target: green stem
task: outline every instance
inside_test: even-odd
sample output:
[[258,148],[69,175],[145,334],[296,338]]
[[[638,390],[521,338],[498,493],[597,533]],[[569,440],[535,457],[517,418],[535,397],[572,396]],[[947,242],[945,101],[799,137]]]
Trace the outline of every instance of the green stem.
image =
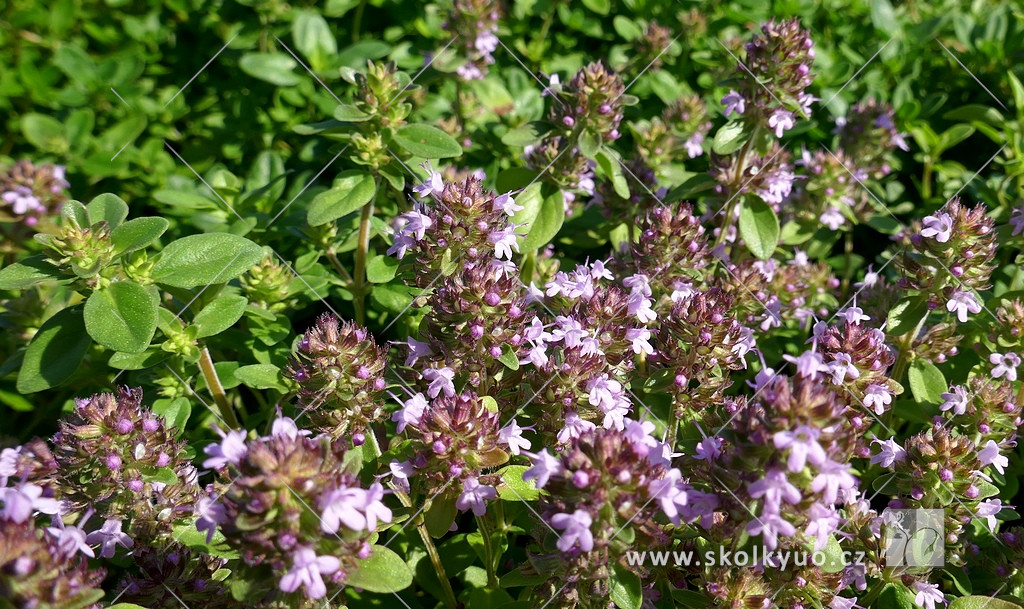
[[327,248],[325,254],[334,269],[341,275],[342,279],[351,285],[353,281],[351,276],[341,263],[337,256],[337,254],[333,248]]
[[750,137],[741,149],[736,159],[735,171],[729,187],[729,199],[727,205],[726,214],[724,219],[718,236],[715,241],[714,246],[716,248],[724,242],[729,228],[732,224],[735,211],[741,197],[738,194],[743,185],[743,179],[746,167],[745,166],[747,156],[753,147],[753,144],[758,135],[759,126],[755,126],[754,130]]
[[852,265],[853,241],[852,231],[845,232],[844,257],[845,260],[844,275],[841,288],[844,300],[849,291],[849,288],[853,273]]
[[901,337],[899,343],[899,353],[896,361],[893,367],[891,378],[897,382],[901,382],[904,373],[909,362],[913,342],[917,337],[927,318],[926,314],[917,324],[914,329]]
[[922,180],[922,199],[926,202],[931,199],[932,193],[931,180],[932,182],[933,164],[931,159],[926,159],[924,166]]
[[528,285],[533,281],[534,270],[535,266],[536,250],[531,250],[525,254],[522,264],[521,275],[520,274],[522,281]]
[[[445,606],[451,609],[456,609],[458,605],[455,594],[445,570],[436,547],[421,517],[416,526],[428,555],[441,584],[442,590],[445,598],[443,599]],[[394,494],[405,507],[412,508],[413,506],[411,499],[405,492],[395,490]]]
[[361,24],[367,0],[362,0],[357,7],[352,20],[352,42],[354,43],[358,41],[360,37],[360,32]]
[[[357,247],[355,254],[355,266],[352,279],[356,323],[362,326],[365,322],[365,310],[366,278],[365,273],[366,259],[369,246],[370,224],[374,209],[374,201],[372,200],[363,207],[359,227]],[[377,178],[377,186],[379,186],[379,178]]]
[[241,427],[233,409],[228,401],[223,387],[219,379],[210,354],[207,348],[203,347],[201,350],[201,356],[199,362],[200,369],[208,388],[213,397],[221,418],[226,425],[232,429],[240,429]]
[[487,588],[495,588],[498,586],[498,582],[495,571],[495,561],[496,557],[494,553],[492,531],[487,522],[487,514],[475,517],[483,540],[484,548],[484,552],[488,581]]

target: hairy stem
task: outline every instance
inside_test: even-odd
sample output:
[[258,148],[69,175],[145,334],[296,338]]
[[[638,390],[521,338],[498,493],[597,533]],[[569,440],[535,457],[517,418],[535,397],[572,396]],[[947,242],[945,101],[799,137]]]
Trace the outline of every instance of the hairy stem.
[[[440,558],[438,551],[421,517],[416,526],[428,555],[441,584],[442,590],[445,598],[443,599],[445,606],[451,609],[455,609],[458,605],[455,594]],[[395,495],[403,505],[408,508],[414,508],[411,499],[404,491],[395,490]]]
[[228,401],[223,387],[220,381],[213,363],[212,358],[207,348],[203,346],[201,353],[199,364],[201,372],[217,407],[218,413],[217,413],[225,424],[232,429],[240,429],[241,427],[233,409]]
[[357,324],[364,325],[365,319],[366,277],[365,273],[366,259],[369,246],[370,224],[374,209],[374,202],[372,200],[363,207],[360,222],[355,260],[355,266],[352,277],[353,297],[355,312],[355,320]]
[[498,582],[495,571],[495,566],[496,558],[493,546],[492,531],[487,521],[487,515],[480,516],[476,516],[477,524],[483,540],[485,563],[488,581],[487,588],[497,588]]

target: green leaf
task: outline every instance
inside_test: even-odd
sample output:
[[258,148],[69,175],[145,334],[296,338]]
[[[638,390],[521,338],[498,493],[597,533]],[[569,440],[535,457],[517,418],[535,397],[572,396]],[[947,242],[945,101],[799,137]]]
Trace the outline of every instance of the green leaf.
[[751,253],[761,260],[768,260],[773,254],[778,242],[780,234],[780,227],[778,219],[774,211],[769,204],[757,197],[743,197],[740,202],[739,221],[739,232]]
[[508,368],[514,371],[519,369],[520,365],[518,355],[515,348],[506,343],[502,347],[502,355],[497,359]]
[[125,353],[140,353],[148,347],[156,330],[157,322],[158,295],[155,290],[150,290],[130,280],[116,281],[103,289],[93,292],[86,302],[84,309],[84,318],[86,330],[95,341],[106,348]]
[[877,603],[872,606],[888,609],[919,609],[914,601],[915,593],[901,583],[887,583],[880,594]]
[[612,575],[609,581],[611,599],[619,609],[640,609],[643,601],[642,584],[638,575],[619,564],[614,564]]
[[165,247],[159,259],[153,267],[151,277],[156,282],[173,287],[188,288],[226,282],[243,273],[263,259],[263,250],[259,245],[243,237],[227,233],[208,233],[188,236],[174,241]]
[[626,200],[630,197],[629,185],[623,174],[621,165],[616,154],[610,148],[601,148],[595,158],[597,165],[598,173],[612,182],[613,188],[617,195]]
[[411,124],[399,128],[395,133],[393,139],[404,149],[413,155],[429,159],[435,159],[457,157],[462,154],[462,148],[456,140],[443,131],[433,126],[422,124]]
[[540,492],[533,481],[523,481],[523,474],[530,468],[525,465],[510,465],[498,471],[501,483],[496,487],[500,498],[507,501],[532,501],[538,499]]
[[121,225],[127,216],[129,211],[128,205],[119,197],[110,193],[98,194],[86,207],[90,224],[94,224],[102,221],[106,221],[110,229],[114,229]]
[[439,538],[448,533],[457,515],[458,511],[455,505],[456,498],[456,494],[450,491],[439,494],[431,500],[429,508],[424,513],[424,524],[427,530],[432,537]]
[[169,357],[170,353],[157,347],[153,347],[141,353],[134,354],[130,353],[113,353],[107,363],[110,367],[122,370],[140,370],[151,367]]
[[366,272],[367,280],[375,284],[386,283],[394,279],[399,266],[399,261],[391,256],[383,255],[377,255],[368,261],[366,267]]
[[908,296],[898,301],[890,310],[886,327],[888,332],[892,336],[900,336],[913,331],[928,313],[927,298],[923,296]]
[[291,87],[300,83],[301,79],[293,70],[299,64],[289,55],[282,52],[264,53],[250,52],[242,56],[239,65],[243,72],[255,78],[283,87]]
[[942,403],[941,394],[948,391],[947,383],[941,371],[933,364],[925,359],[917,358],[911,364],[908,371],[908,379],[913,396],[917,401],[932,404]]
[[46,255],[35,255],[9,265],[0,270],[0,290],[18,290],[30,287],[46,280],[60,278],[60,271],[50,263]]
[[547,244],[557,235],[565,220],[565,211],[563,198],[561,190],[557,190],[543,199],[537,214],[526,236],[521,245],[521,251],[528,252],[536,250]]
[[191,413],[191,403],[188,398],[182,397],[172,399],[159,399],[154,402],[152,409],[155,414],[164,418],[167,426],[177,429],[177,436],[183,432]]
[[72,375],[80,363],[91,343],[89,336],[85,329],[81,306],[75,306],[60,311],[47,320],[34,336],[26,351],[18,377],[16,387],[21,394],[33,393],[58,386]]
[[6,405],[15,411],[28,412],[34,410],[34,404],[23,396],[17,393],[0,389],[0,402]]
[[548,124],[538,121],[530,122],[508,131],[501,139],[502,143],[510,147],[524,147],[528,145],[535,144],[540,141],[548,129]]
[[1021,609],[1021,605],[994,597],[989,597],[978,595],[974,595],[956,598],[949,604],[949,609]]
[[63,125],[57,120],[52,117],[35,113],[30,113],[23,116],[21,122],[22,132],[27,140],[35,147],[46,152],[66,152],[69,145],[65,135]]
[[196,521],[180,522],[174,525],[172,531],[176,541],[190,548],[215,557],[231,559],[238,558],[239,553],[228,546],[225,537],[219,530],[215,531],[209,543],[207,543],[207,532],[196,529]]
[[285,390],[286,389],[281,381],[279,368],[271,364],[254,364],[239,367],[234,373],[235,378],[239,380],[243,384],[249,387],[262,390],[269,389]]
[[[340,104],[335,109],[333,115],[336,120],[341,123],[354,122],[362,122],[370,119],[372,116],[364,112],[355,106],[348,104]],[[332,126],[339,126],[337,123]],[[317,126],[317,123],[312,126]]]
[[592,11],[601,15],[607,15],[611,8],[611,4],[610,0],[583,0],[582,4]]
[[169,222],[163,217],[142,217],[130,220],[112,230],[110,236],[112,242],[119,253],[130,252],[146,247],[159,238],[168,228]]
[[204,338],[218,334],[234,325],[243,315],[248,301],[245,296],[237,295],[228,295],[219,297],[204,307],[195,317],[192,322],[197,328],[196,338]]
[[580,153],[586,158],[593,159],[601,147],[602,143],[596,133],[589,129],[584,129],[580,134],[578,145]]
[[373,177],[359,170],[348,170],[340,174],[335,180],[332,188],[317,195],[311,203],[307,213],[307,221],[312,226],[319,226],[336,220],[363,207],[372,199],[375,193],[375,185]]
[[90,224],[87,210],[81,202],[74,200],[69,200],[62,205],[60,214],[63,221],[69,224],[82,228],[89,228]]
[[750,133],[744,129],[744,123],[739,120],[730,120],[717,131],[714,137],[712,148],[713,152],[720,155],[727,155],[737,151],[743,146],[750,137]]
[[346,586],[360,588],[373,592],[384,593],[389,593],[401,591],[411,585],[413,580],[413,574],[404,560],[392,550],[380,545],[372,545],[369,557],[359,562],[359,566],[347,576]]
[[321,15],[313,11],[303,10],[297,11],[292,28],[292,36],[297,49],[312,62],[335,55],[338,50],[337,43],[327,22]]

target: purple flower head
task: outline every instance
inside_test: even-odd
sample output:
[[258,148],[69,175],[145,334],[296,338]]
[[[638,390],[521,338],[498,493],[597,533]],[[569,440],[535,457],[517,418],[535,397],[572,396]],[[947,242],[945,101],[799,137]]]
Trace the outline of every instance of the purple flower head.
[[865,407],[872,408],[877,415],[882,415],[885,411],[885,407],[892,402],[892,396],[888,389],[878,384],[872,383],[865,390],[865,395],[863,401]]
[[953,220],[949,213],[939,212],[934,215],[931,215],[924,218],[923,223],[924,228],[920,232],[921,236],[927,238],[933,238],[940,243],[946,243],[950,238],[953,227]]
[[744,113],[746,106],[746,102],[742,95],[731,89],[722,99],[721,102],[725,107],[723,113],[724,117],[728,117],[734,112],[741,115]]
[[749,522],[746,528],[747,533],[751,535],[761,535],[766,548],[773,551],[778,545],[779,536],[788,537],[795,535],[796,529],[793,525],[782,517],[779,513],[765,511],[762,515]]
[[223,505],[218,502],[216,496],[205,496],[199,499],[197,510],[199,517],[196,523],[196,528],[199,532],[206,531],[206,543],[210,544],[213,538],[219,525],[227,521],[227,516]]
[[678,525],[680,521],[680,508],[688,505],[688,492],[691,488],[682,482],[682,474],[677,468],[671,468],[665,477],[659,480],[652,480],[648,486],[648,490],[657,501],[662,511],[672,523]]
[[307,430],[300,430],[294,420],[288,417],[279,415],[272,424],[271,432],[271,436],[276,437],[284,437],[293,440],[301,436],[307,436],[311,435],[311,431]]
[[821,431],[813,427],[806,425],[801,425],[792,431],[781,431],[774,434],[773,439],[774,444],[777,449],[789,449],[789,456],[787,462],[787,467],[790,472],[797,473],[803,470],[808,461],[815,466],[820,466],[826,462],[827,458],[824,450],[817,441]]
[[823,355],[813,350],[803,352],[800,356],[795,357],[787,354],[782,355],[785,360],[797,365],[797,375],[806,378],[815,378],[819,372],[825,373],[830,371],[829,366],[824,363]]
[[981,306],[974,295],[970,292],[962,291],[956,291],[946,304],[947,311],[956,312],[958,321],[965,323],[968,318],[968,313],[975,314],[981,312]]
[[292,556],[292,567],[280,579],[279,586],[282,591],[289,593],[294,592],[300,588],[304,589],[306,597],[312,599],[320,599],[327,595],[327,587],[321,575],[329,575],[337,571],[340,567],[340,562],[338,558],[333,556],[317,556],[314,550],[307,547],[296,549]]
[[494,231],[489,234],[488,239],[495,247],[495,257],[499,259],[504,258],[511,260],[513,256],[513,250],[519,253],[519,247],[514,228],[511,226],[504,229]]
[[801,495],[799,489],[788,481],[785,471],[778,469],[771,469],[766,474],[764,478],[749,485],[750,496],[755,499],[764,497],[766,511],[777,511],[782,502],[793,504],[800,503]]
[[429,162],[425,162],[421,166],[428,174],[426,180],[421,184],[414,187],[413,190],[419,197],[424,198],[434,195],[440,195],[443,190],[444,186],[442,177],[440,173],[434,170]]
[[1007,381],[1013,382],[1017,380],[1017,367],[1022,363],[1020,358],[1016,353],[1010,353],[1002,354],[994,353],[989,356],[989,362],[995,366],[991,373],[993,378],[999,378],[1005,376]]
[[203,463],[203,468],[220,469],[229,464],[238,465],[246,455],[248,450],[246,444],[247,431],[243,430],[233,430],[222,435],[221,443],[214,443],[204,447],[204,453],[210,456]]
[[965,414],[970,400],[965,387],[955,385],[950,387],[951,391],[946,393],[942,393],[941,398],[945,401],[940,405],[940,410],[945,411],[952,410],[954,415],[959,416]]
[[978,458],[982,468],[991,465],[999,474],[1004,474],[1005,468],[1008,464],[1008,458],[1000,453],[999,445],[994,440],[988,440],[978,452]]
[[553,527],[564,531],[560,536],[556,544],[557,548],[564,552],[568,552],[575,547],[584,552],[593,550],[594,540],[590,527],[593,522],[591,515],[584,510],[576,510],[573,514],[559,513],[552,516],[549,521]]
[[43,488],[32,483],[22,482],[19,486],[15,487],[0,488],[0,499],[3,503],[3,507],[0,511],[1,518],[17,523],[23,523],[29,520],[35,511],[51,515],[60,513],[60,502],[55,499],[43,497]]
[[876,455],[872,456],[870,460],[871,465],[878,463],[887,468],[891,467],[894,463],[902,461],[906,458],[906,452],[903,447],[892,438],[884,441],[874,438],[871,443],[880,445],[880,452]]
[[431,399],[435,398],[443,391],[447,397],[451,397],[455,395],[455,389],[453,381],[455,373],[451,368],[445,367],[438,369],[428,369],[423,372],[423,377],[430,382],[428,388],[427,394]]
[[849,471],[850,465],[839,463],[829,460],[822,465],[819,472],[812,481],[811,488],[814,492],[821,493],[823,500],[827,503],[835,503],[840,490],[856,488],[857,480]]
[[945,598],[938,585],[925,582],[914,582],[913,586],[916,593],[914,600],[915,604],[923,609],[935,609],[935,603],[946,604]]
[[495,211],[500,210],[509,216],[513,216],[515,213],[524,209],[524,207],[517,204],[511,195],[511,193],[505,193],[494,198],[492,207]]
[[815,502],[810,506],[808,518],[809,520],[807,527],[804,532],[805,536],[815,538],[814,552],[822,550],[826,545],[830,535],[838,529],[841,521],[834,507],[822,505],[821,503]]
[[415,469],[410,461],[392,461],[389,465],[389,467],[394,485],[398,490],[408,493],[410,490],[409,477],[414,474]]
[[722,455],[723,438],[715,436],[705,438],[697,444],[695,452],[696,458],[710,462],[715,460]]
[[397,422],[398,424],[396,429],[397,433],[402,433],[407,425],[418,426],[425,410],[429,405],[422,393],[417,393],[408,400],[402,402],[403,407],[392,415],[392,420]]
[[91,510],[85,514],[74,527],[66,525],[60,517],[53,517],[53,525],[45,529],[53,537],[56,547],[57,555],[64,559],[70,559],[80,552],[91,558],[95,557],[95,553],[88,543],[86,532],[81,528],[92,514]]
[[522,449],[527,449],[531,448],[531,442],[523,437],[522,433],[524,428],[519,427],[515,417],[511,422],[499,431],[499,440],[507,444],[512,455],[519,455]]
[[475,516],[483,516],[486,512],[486,501],[497,497],[497,492],[494,487],[487,485],[481,485],[476,477],[469,477],[462,480],[462,485],[463,489],[456,501],[456,506],[461,512],[471,508]]
[[112,558],[118,545],[128,549],[134,546],[133,541],[126,533],[122,532],[122,521],[119,519],[107,519],[99,530],[89,533],[86,540],[89,544],[100,544],[100,557],[105,558]]
[[834,355],[833,361],[829,364],[833,384],[840,385],[844,383],[845,379],[857,380],[860,376],[860,372],[857,367],[853,364],[851,356],[846,353],[838,353]]
[[777,137],[781,138],[786,131],[792,128],[795,124],[795,117],[792,112],[782,109],[778,109],[769,117],[768,124]]
[[596,429],[595,424],[582,418],[574,411],[568,411],[565,417],[565,424],[563,428],[557,435],[558,442],[563,443],[567,443],[587,432]]
[[321,512],[321,529],[327,533],[336,533],[342,524],[354,531],[370,530],[368,524],[367,518],[363,510],[367,502],[367,493],[364,489],[353,487],[343,487],[328,491],[320,496],[319,505]]
[[545,447],[540,453],[534,453],[524,452],[524,454],[530,458],[532,463],[532,467],[524,472],[523,477],[523,481],[536,480],[536,488],[543,488],[547,483],[551,476],[560,474],[563,470],[561,462],[558,458],[550,454]]

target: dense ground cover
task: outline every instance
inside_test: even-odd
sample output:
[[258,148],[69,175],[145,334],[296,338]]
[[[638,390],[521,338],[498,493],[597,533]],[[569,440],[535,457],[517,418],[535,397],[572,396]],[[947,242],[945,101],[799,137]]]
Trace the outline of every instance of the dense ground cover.
[[1024,531],[1018,522],[1024,309],[1022,12],[1015,3],[518,1],[263,3],[182,1],[89,4],[66,0],[47,6],[15,0],[0,18],[0,102],[6,134],[0,145],[0,412],[0,607],[801,607],[1013,608],[1024,605]]

